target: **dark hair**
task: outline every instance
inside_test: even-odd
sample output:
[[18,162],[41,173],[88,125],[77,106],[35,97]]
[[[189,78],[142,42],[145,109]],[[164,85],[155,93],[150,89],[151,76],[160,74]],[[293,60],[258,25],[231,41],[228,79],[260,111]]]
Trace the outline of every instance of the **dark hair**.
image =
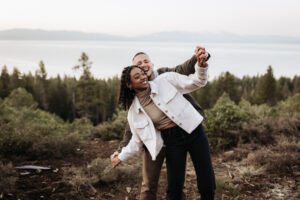
[[135,58],[136,57],[143,54],[149,56],[144,52],[140,52],[136,53],[132,59],[132,62]]
[[136,93],[135,92],[133,89],[128,88],[127,84],[131,83],[130,74],[131,70],[134,68],[138,68],[144,71],[143,69],[138,66],[134,65],[130,65],[132,66],[125,67],[122,72],[121,77],[120,83],[119,102],[123,108],[125,110],[129,109],[129,108],[131,105]]

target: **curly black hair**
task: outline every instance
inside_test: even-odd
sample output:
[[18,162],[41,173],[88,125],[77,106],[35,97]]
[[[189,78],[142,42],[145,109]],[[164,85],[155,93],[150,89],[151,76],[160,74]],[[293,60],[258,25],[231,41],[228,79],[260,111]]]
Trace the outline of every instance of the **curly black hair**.
[[121,75],[120,87],[119,98],[119,103],[123,108],[124,110],[128,110],[131,105],[134,98],[136,94],[134,90],[129,88],[128,89],[127,83],[128,85],[131,81],[130,80],[130,73],[133,68],[138,68],[144,71],[143,69],[138,66],[134,65],[132,65],[124,68]]

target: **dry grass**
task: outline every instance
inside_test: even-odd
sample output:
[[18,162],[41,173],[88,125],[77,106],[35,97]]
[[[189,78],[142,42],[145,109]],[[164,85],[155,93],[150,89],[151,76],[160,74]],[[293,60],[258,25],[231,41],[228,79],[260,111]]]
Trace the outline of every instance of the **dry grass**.
[[244,161],[249,164],[255,165],[257,167],[264,167],[266,172],[271,173],[291,175],[294,173],[299,171],[300,161],[300,142],[297,138],[293,137],[286,137],[282,135],[276,137],[276,146],[264,147],[258,150],[248,154],[248,157]]
[[139,161],[137,164],[122,164],[116,168],[112,168],[110,160],[108,159],[97,158],[90,163],[86,166],[82,167],[73,167],[68,169],[64,169],[64,181],[70,184],[75,191],[80,194],[89,193],[94,193],[98,192],[96,188],[104,186],[108,184],[113,185],[117,188],[120,187],[124,188],[124,185],[132,186],[136,186],[140,183],[141,179],[141,165]]
[[237,187],[235,187],[232,183],[228,182],[224,179],[220,178],[217,178],[216,181],[216,191],[215,191],[218,195],[222,196],[222,200],[224,196],[225,199],[234,199],[239,195],[239,191]]

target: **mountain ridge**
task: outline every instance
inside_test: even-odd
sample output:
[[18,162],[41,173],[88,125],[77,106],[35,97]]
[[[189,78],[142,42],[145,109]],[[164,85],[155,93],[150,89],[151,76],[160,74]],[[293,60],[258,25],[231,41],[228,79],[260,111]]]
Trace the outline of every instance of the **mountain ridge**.
[[77,31],[69,31],[63,30],[55,31],[51,31],[39,29],[10,29],[0,31],[0,40],[66,40],[99,41],[138,41],[161,42],[197,42],[206,43],[204,42],[213,43],[300,43],[300,36],[290,36],[268,35],[240,35],[232,33],[226,32],[189,32],[177,31],[159,32],[137,36],[125,36],[109,34],[99,33],[93,33]]

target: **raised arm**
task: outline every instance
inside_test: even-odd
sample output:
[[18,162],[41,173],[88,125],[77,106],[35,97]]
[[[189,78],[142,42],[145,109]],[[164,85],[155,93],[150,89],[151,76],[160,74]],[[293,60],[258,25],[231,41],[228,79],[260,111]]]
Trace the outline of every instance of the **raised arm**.
[[189,93],[197,89],[198,88],[205,86],[207,82],[207,74],[208,66],[205,60],[206,56],[207,55],[202,55],[198,57],[197,58],[197,65],[193,66],[195,67],[195,73],[188,76],[172,72],[168,73],[162,75],[157,78],[157,81],[167,81],[177,88],[177,90],[183,94]]
[[[161,74],[165,72],[174,72],[185,75],[189,75],[194,73],[195,72],[195,68],[194,67],[197,62],[197,57],[201,55],[198,54],[200,53],[199,51],[200,49],[204,50],[205,54],[205,48],[198,46],[196,46],[195,51],[193,56],[182,64],[178,65],[177,66],[172,68],[164,67],[160,68],[157,70],[158,74]],[[211,54],[207,53],[206,61],[208,61],[210,57],[210,55]]]

